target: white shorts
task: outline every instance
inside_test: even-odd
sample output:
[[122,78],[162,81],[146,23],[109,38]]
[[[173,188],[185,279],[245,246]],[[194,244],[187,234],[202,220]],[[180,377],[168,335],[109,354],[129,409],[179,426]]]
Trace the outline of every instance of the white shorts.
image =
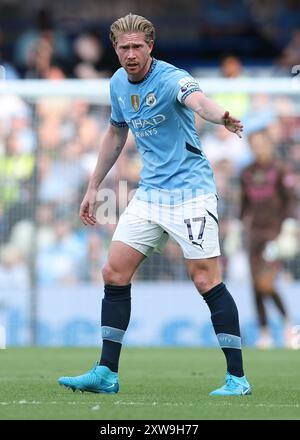
[[114,241],[121,241],[144,254],[148,256],[154,251],[161,253],[170,237],[179,244],[186,259],[202,259],[214,257],[220,255],[218,219],[217,208],[217,198],[215,194],[206,194],[176,205],[162,205],[145,202],[134,197],[129,204],[120,218],[112,239]]

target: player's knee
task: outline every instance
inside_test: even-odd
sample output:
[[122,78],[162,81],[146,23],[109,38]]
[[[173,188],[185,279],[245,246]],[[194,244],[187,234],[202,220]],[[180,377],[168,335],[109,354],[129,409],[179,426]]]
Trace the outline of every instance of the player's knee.
[[213,288],[214,286],[218,284],[213,278],[209,276],[209,274],[204,271],[191,275],[191,277],[193,282],[198,291],[202,294],[207,292]]
[[126,274],[121,271],[118,270],[108,263],[106,263],[104,267],[102,269],[102,274],[103,280],[105,284],[118,285],[126,285],[130,283],[130,277]]

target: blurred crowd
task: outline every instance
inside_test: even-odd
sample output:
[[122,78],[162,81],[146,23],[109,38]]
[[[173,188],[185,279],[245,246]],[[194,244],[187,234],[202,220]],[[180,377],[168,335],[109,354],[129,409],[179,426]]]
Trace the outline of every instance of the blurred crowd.
[[[101,278],[100,269],[106,259],[108,248],[115,226],[113,218],[105,224],[87,228],[80,221],[78,214],[79,206],[95,164],[102,137],[110,116],[110,108],[81,99],[61,98],[40,98],[34,105],[19,97],[2,95],[0,102],[0,285],[11,279],[14,284],[21,286],[26,285],[35,273],[41,286],[56,283],[100,282]],[[239,110],[236,115],[243,119],[246,130],[242,140],[230,133],[222,127],[197,119],[197,126],[204,150],[214,169],[219,195],[220,236],[223,249],[223,266],[226,277],[246,276],[247,264],[242,265],[245,257],[243,240],[236,225],[240,207],[239,196],[240,192],[239,177],[243,169],[254,159],[247,137],[247,130],[257,123],[263,124],[272,140],[276,156],[281,159],[289,166],[294,177],[297,200],[298,218],[300,213],[300,127],[299,102],[293,97],[271,96],[264,94],[251,95],[230,93],[231,108]],[[128,197],[120,194],[119,181],[126,181],[128,193],[137,187],[141,165],[141,160],[135,146],[134,137],[130,134],[125,147],[117,163],[109,173],[101,187],[113,190],[119,202],[117,216],[125,208]],[[181,280],[187,278],[180,248],[169,240],[163,255],[155,254],[145,261],[137,273],[136,278],[146,280]],[[300,279],[300,247],[294,256],[281,262],[289,277]],[[241,75],[239,59],[231,57],[225,59],[222,67],[224,76]],[[218,94],[212,97],[227,107],[228,96]],[[232,246],[232,240],[238,241],[238,246]],[[227,241],[229,231],[231,239]]]
[[104,43],[99,26],[91,24],[87,25],[85,29],[72,36],[68,36],[63,27],[58,26],[54,23],[50,9],[42,9],[37,12],[35,20],[30,27],[16,37],[10,45],[6,44],[6,32],[0,28],[0,62],[6,69],[6,79],[16,79],[20,78],[31,79],[55,79],[72,78],[91,79],[111,76],[118,66],[117,59],[111,46]]
[[[26,287],[36,277],[41,286],[56,283],[98,282],[101,278],[100,269],[106,258],[115,223],[111,222],[91,228],[84,227],[78,218],[79,206],[95,164],[100,144],[110,116],[110,108],[84,99],[58,98],[40,98],[35,104],[16,96],[0,95],[0,286]],[[240,199],[239,177],[242,170],[254,159],[247,137],[247,127],[263,122],[273,143],[276,156],[286,163],[294,177],[299,219],[300,210],[300,101],[294,97],[239,93],[229,94],[225,92],[211,96],[219,103],[243,120],[246,130],[242,140],[220,127],[197,119],[197,126],[204,150],[214,169],[219,195],[220,236],[223,253],[222,259],[225,277],[230,278],[247,276],[247,264],[242,232],[238,223]],[[101,35],[98,26],[83,18],[84,25],[79,32],[67,32],[74,17],[68,7],[71,2],[62,2],[60,8],[56,5],[56,16],[63,18],[65,13],[69,18],[69,26],[53,19],[49,9],[40,9],[30,27],[8,42],[4,30],[0,31],[0,64],[4,66],[7,79],[36,78],[56,80],[67,78],[91,79],[111,76],[119,65],[108,40]],[[300,25],[299,0],[274,1],[268,0],[213,0],[209,2],[192,0],[189,4],[188,19],[190,33],[184,28],[187,53],[189,37],[201,48],[201,40],[210,52],[227,52],[229,47],[239,48],[232,39],[246,49],[255,41],[256,48],[265,47],[273,57],[271,61],[277,68],[291,70],[291,65],[299,63],[300,43]],[[163,255],[155,254],[145,261],[136,274],[136,279],[149,280],[182,280],[187,278],[180,248],[169,240]],[[128,192],[137,187],[141,162],[131,134],[117,163],[110,172],[102,186],[113,190],[119,203],[118,216],[127,203],[119,194],[119,181],[126,181]],[[180,0],[173,1],[167,24],[162,18],[169,5],[169,0],[162,0],[151,5],[151,10],[144,9],[143,15],[156,17],[159,25],[158,38],[171,42],[173,34],[166,31],[168,24],[179,19]],[[238,57],[228,54],[216,70],[216,77],[237,78],[246,76],[244,67]],[[294,256],[283,259],[281,263],[287,277],[300,279],[300,246]],[[128,0],[112,9],[117,18],[129,10],[141,13],[138,1]],[[112,7],[103,2],[102,14],[110,24]],[[97,5],[90,0],[86,3],[97,22]],[[175,27],[180,39],[181,28]],[[205,49],[196,55],[201,59]]]
[[45,1],[43,9],[36,9],[38,4],[33,2],[31,10],[30,1],[23,3],[15,0],[11,3],[7,0],[0,8],[0,65],[5,67],[7,79],[30,78],[56,79],[61,78],[77,78],[86,79],[111,76],[118,66],[117,60],[108,37],[108,30],[111,22],[129,11],[146,16],[153,21],[157,29],[156,57],[162,56],[165,60],[186,68],[191,68],[211,63],[215,64],[220,55],[230,53],[233,47],[236,54],[249,64],[259,62],[272,68],[275,74],[282,71],[290,73],[292,65],[298,64],[300,49],[300,0],[212,0],[208,2],[201,0],[190,0],[187,8],[183,0],[161,0],[148,6],[136,0],[116,1],[101,0],[101,7],[96,0],[91,0],[73,8],[73,2],[50,3]]

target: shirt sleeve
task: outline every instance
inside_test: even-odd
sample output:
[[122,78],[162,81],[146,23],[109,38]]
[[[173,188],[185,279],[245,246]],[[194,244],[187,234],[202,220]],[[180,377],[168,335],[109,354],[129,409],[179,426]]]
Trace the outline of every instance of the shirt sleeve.
[[128,125],[124,119],[124,118],[120,105],[119,101],[116,95],[113,90],[112,84],[110,82],[110,88],[111,108],[111,113],[110,122],[113,126],[120,127],[127,127]]
[[191,76],[187,71],[178,70],[169,77],[168,82],[169,87],[172,98],[179,101],[179,103],[184,104],[186,98],[192,93],[196,91],[202,91],[196,79]]

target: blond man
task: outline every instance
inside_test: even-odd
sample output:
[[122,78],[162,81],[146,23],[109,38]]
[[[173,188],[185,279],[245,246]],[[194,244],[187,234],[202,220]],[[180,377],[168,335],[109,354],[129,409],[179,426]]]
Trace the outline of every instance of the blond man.
[[196,80],[187,72],[151,56],[155,38],[155,30],[151,22],[141,16],[130,14],[117,20],[111,25],[110,38],[122,67],[113,76],[110,83],[112,109],[110,124],[103,139],[97,163],[80,208],[80,217],[85,225],[96,225],[94,211],[97,192],[102,181],[116,161],[124,146],[130,128],[135,137],[136,143],[143,160],[143,167],[138,189],[119,221],[113,237],[107,262],[102,270],[105,286],[101,317],[103,345],[100,360],[91,371],[80,376],[59,378],[59,383],[72,389],[100,393],[115,393],[119,391],[118,367],[123,338],[129,322],[131,306],[131,279],[139,265],[155,250],[161,250],[169,237],[177,242],[182,250],[190,277],[210,309],[213,326],[227,362],[225,385],[210,394],[227,396],[251,394],[251,388],[244,374],[243,367],[238,313],[235,302],[222,281],[218,260],[220,253],[218,235],[217,192],[211,167],[202,151],[200,141],[195,128],[194,112],[210,122],[223,125],[230,131],[241,137],[243,128],[242,123],[202,93]]

